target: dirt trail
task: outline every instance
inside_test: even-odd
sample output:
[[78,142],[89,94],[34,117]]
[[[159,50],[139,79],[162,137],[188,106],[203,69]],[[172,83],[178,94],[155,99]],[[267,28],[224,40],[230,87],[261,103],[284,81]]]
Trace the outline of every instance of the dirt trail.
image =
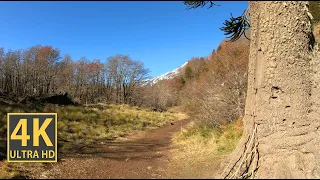
[[187,119],[185,120],[177,121],[173,123],[170,123],[158,129],[137,133],[127,138],[119,139],[116,141],[111,141],[101,144],[92,146],[82,150],[80,154],[75,154],[62,157],[62,162],[57,163],[50,171],[43,174],[43,177],[53,176],[56,178],[133,178],[166,178],[166,164],[169,160],[168,153],[173,133],[180,131],[182,127],[191,121]]

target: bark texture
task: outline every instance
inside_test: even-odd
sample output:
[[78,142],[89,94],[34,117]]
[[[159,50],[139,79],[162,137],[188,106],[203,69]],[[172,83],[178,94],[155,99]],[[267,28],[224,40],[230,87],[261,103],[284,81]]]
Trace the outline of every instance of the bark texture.
[[317,49],[310,51],[310,42],[311,26],[308,14],[308,2],[277,2],[273,1],[257,2],[249,1],[251,28],[251,38],[248,77],[248,86],[244,121],[245,131],[240,144],[244,145],[237,148],[230,157],[236,157],[224,173],[222,177],[248,177],[252,175],[256,178],[320,178],[320,172],[320,107],[320,76],[319,53]]

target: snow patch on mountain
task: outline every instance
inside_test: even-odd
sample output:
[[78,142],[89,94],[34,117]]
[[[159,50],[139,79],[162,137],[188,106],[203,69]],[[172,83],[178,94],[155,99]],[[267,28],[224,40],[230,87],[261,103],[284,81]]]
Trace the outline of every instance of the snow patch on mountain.
[[156,77],[148,79],[146,79],[143,83],[144,87],[146,85],[152,85],[158,82],[158,81],[170,79],[176,77],[188,63],[189,62],[185,62],[184,64],[173,70]]

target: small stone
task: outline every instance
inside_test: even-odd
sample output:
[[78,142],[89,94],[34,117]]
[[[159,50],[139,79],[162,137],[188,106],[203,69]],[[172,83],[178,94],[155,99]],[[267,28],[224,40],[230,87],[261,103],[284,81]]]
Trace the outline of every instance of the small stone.
[[148,166],[147,169],[150,170],[153,168],[150,166]]

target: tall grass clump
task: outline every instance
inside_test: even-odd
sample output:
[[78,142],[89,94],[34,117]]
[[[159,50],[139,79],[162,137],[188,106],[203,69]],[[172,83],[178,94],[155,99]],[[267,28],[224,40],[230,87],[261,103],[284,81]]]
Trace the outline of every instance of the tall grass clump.
[[219,166],[221,159],[226,155],[232,152],[235,148],[242,135],[243,130],[242,125],[242,119],[240,118],[235,121],[230,123],[223,124],[218,127],[214,128],[209,127],[202,124],[191,124],[180,132],[174,135],[173,140],[173,147],[174,147],[171,151],[171,156],[172,160],[170,166],[172,170],[171,175],[178,178],[212,178],[213,176],[215,167]]

